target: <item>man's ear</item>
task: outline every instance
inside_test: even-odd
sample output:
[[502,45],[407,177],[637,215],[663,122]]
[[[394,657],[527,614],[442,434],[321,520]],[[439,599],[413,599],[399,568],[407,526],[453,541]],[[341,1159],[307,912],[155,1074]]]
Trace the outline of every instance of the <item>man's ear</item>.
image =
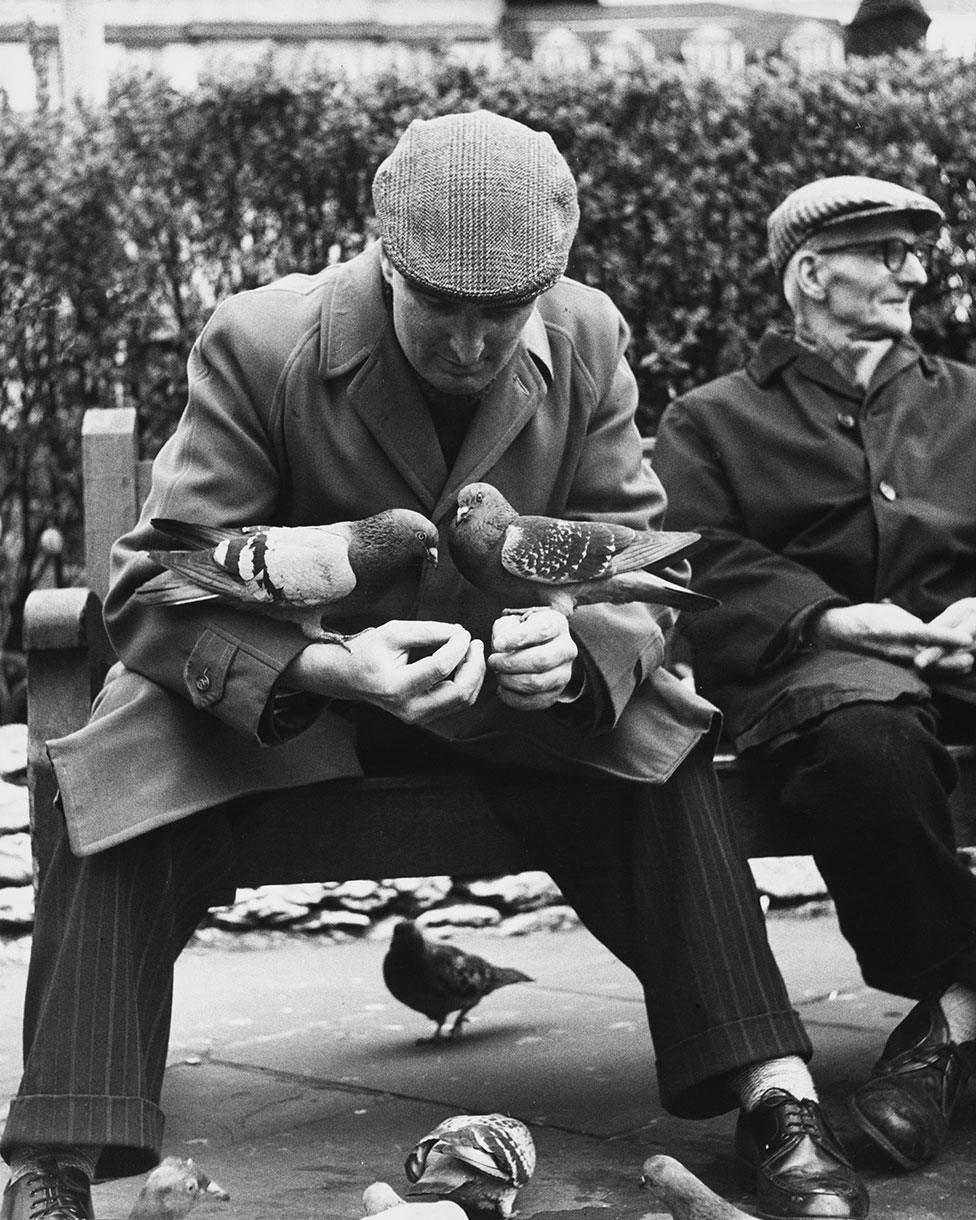
[[795,266],[797,284],[804,295],[813,300],[822,301],[826,298],[826,265],[817,253],[810,251],[800,253]]
[[394,269],[382,245],[380,254],[382,274],[387,283],[393,285]]

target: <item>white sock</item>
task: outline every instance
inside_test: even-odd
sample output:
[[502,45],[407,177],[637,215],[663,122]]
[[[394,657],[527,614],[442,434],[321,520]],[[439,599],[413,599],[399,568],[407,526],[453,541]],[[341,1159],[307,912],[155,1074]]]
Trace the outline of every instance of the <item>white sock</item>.
[[765,1093],[771,1089],[781,1089],[799,1100],[818,1101],[818,1095],[811,1075],[804,1061],[797,1056],[787,1056],[752,1065],[741,1069],[730,1078],[730,1085],[739,1097],[742,1108],[748,1112],[754,1108]]
[[95,1168],[101,1149],[93,1146],[25,1146],[13,1149],[10,1160],[10,1180],[13,1181],[26,1173],[39,1171],[44,1163],[53,1160],[60,1166],[80,1169],[91,1182],[95,1175]]
[[940,1006],[945,1017],[952,1041],[958,1044],[964,1042],[976,1040],[976,991],[962,984],[951,984],[940,1000]]

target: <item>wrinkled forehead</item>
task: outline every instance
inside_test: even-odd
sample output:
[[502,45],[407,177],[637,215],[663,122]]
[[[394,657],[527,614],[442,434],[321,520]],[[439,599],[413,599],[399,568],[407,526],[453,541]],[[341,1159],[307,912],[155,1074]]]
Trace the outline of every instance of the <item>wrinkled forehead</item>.
[[912,213],[897,213],[849,220],[825,227],[809,238],[807,245],[816,250],[852,242],[871,241],[897,238],[912,243],[924,237],[933,240],[935,236],[931,231],[931,227],[920,223]]

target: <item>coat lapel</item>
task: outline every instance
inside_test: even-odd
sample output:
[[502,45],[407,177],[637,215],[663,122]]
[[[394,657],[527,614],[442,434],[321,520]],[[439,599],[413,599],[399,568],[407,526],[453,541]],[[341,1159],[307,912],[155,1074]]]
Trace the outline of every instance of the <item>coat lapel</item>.
[[537,409],[552,379],[552,360],[544,323],[537,310],[532,313],[515,354],[496,379],[475,416],[452,471],[447,470],[433,424],[414,375],[395,338],[392,321],[382,299],[378,243],[347,265],[337,278],[334,294],[323,305],[323,353],[319,373],[326,380],[355,371],[347,389],[348,400],[374,439],[411,488],[425,511],[435,521],[453,511],[458,488],[483,476],[494,465]]
[[465,484],[482,479],[510,447],[529,419],[534,415],[545,396],[551,379],[551,355],[544,323],[538,312],[533,312],[523,332],[521,343],[509,363],[497,377],[477,412],[433,512],[435,524],[445,514],[454,511],[457,493]]

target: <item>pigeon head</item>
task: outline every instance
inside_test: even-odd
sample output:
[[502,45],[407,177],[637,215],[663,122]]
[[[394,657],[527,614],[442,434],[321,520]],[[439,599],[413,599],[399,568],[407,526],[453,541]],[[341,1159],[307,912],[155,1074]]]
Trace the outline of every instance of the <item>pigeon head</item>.
[[227,1192],[196,1166],[192,1159],[167,1156],[150,1173],[130,1214],[130,1220],[180,1220],[206,1195],[226,1202],[230,1197]]
[[502,533],[518,515],[513,507],[497,489],[485,482],[470,483],[462,488],[458,495],[455,527],[461,527],[464,522],[470,520],[477,522],[483,528],[488,528],[493,532]]
[[372,561],[398,568],[421,556],[433,566],[437,567],[439,535],[436,526],[422,514],[411,509],[396,508],[384,511],[357,523],[357,536],[350,543],[350,558],[356,567],[360,556],[372,556]]
[[421,513],[406,509],[393,509],[391,513],[392,523],[396,536],[402,539],[408,547],[415,546],[421,549],[427,562],[436,568],[438,561],[438,545],[439,537],[437,527]]

